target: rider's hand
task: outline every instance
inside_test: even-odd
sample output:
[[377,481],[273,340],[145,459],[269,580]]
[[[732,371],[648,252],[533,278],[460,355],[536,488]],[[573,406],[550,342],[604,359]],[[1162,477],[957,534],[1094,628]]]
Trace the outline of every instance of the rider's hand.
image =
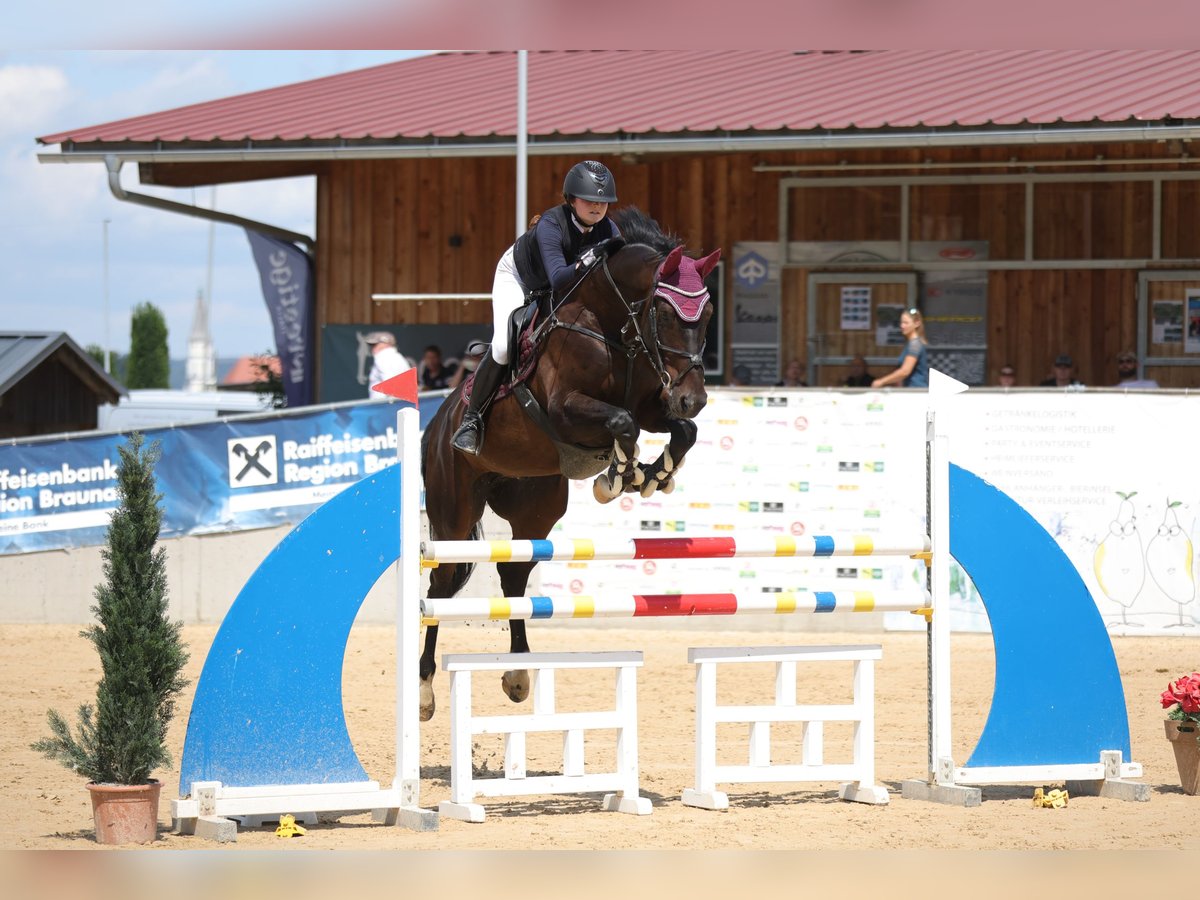
[[588,268],[595,264],[598,257],[594,246],[590,246],[584,249],[580,256],[579,261],[581,268]]

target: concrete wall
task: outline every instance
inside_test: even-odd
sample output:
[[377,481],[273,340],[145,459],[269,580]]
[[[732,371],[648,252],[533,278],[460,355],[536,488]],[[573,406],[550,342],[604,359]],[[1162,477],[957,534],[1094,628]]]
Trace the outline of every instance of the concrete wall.
[[[290,532],[292,525],[273,528],[170,539],[160,542],[167,554],[167,574],[171,616],[188,624],[220,622],[248,578],[276,545]],[[92,623],[93,588],[103,580],[103,561],[100,547],[0,556],[0,623]],[[364,622],[394,622],[396,567],[392,566],[386,571],[365,599],[357,620]],[[479,566],[471,581],[471,593],[491,595],[501,592],[493,566]],[[510,534],[504,521],[490,517],[485,523],[488,535],[500,538]]]
[[[171,616],[186,624],[219,623],[249,576],[293,526],[189,537],[161,541],[167,553],[167,574]],[[92,623],[93,588],[104,579],[100,546],[0,557],[0,623]],[[883,613],[869,613],[850,616],[756,616],[722,617],[722,625],[731,631],[883,631]],[[356,621],[366,623],[393,623],[397,567],[391,566],[367,595]],[[493,564],[478,565],[464,593],[474,596],[498,596],[502,591]],[[639,627],[685,629],[714,627],[714,617],[639,619]],[[489,513],[484,520],[485,536],[499,540],[511,536],[506,523]],[[593,620],[592,625],[630,626],[627,618]],[[537,622],[537,629],[571,627],[572,622]],[[541,589],[536,568],[530,582],[530,591]]]

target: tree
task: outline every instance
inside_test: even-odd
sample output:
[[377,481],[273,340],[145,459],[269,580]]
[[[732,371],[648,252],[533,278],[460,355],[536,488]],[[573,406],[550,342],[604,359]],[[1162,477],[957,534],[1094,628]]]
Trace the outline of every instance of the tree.
[[[109,350],[108,354],[110,366],[105,369],[115,381],[122,382],[123,361],[117,351]],[[85,351],[101,368],[105,368],[104,359],[104,350],[99,344],[89,344],[85,347]]]
[[164,548],[156,547],[162,516],[153,470],[160,453],[157,443],[143,449],[143,435],[134,432],[120,449],[117,485],[120,502],[111,519],[103,552],[105,578],[95,589],[96,604],[91,608],[98,622],[81,632],[97,649],[103,674],[97,688],[95,707],[85,703],[79,707],[76,734],[57,710],[47,711],[52,737],[34,743],[31,747],[98,784],[145,784],[153,770],[172,762],[166,745],[167,727],[174,713],[176,698],[187,683],[181,672],[189,657],[180,637],[180,623],[169,621]]
[[133,311],[131,326],[131,344],[127,367],[126,386],[131,389],[146,388],[169,388],[169,361],[167,341],[167,327],[162,314],[152,303],[139,304]]

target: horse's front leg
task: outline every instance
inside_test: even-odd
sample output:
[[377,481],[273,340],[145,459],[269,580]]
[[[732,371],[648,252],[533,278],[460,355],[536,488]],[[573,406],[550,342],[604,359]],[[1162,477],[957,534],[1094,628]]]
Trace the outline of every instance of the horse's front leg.
[[[683,463],[685,456],[695,443],[698,433],[698,426],[691,419],[668,419],[666,423],[670,438],[661,455],[653,462],[644,466],[638,465],[643,477],[639,491],[643,497],[648,497],[657,490],[668,494],[672,492],[675,486],[674,477]],[[639,489],[629,486],[626,491]]]
[[613,443],[613,458],[609,468],[594,480],[593,494],[599,502],[606,503],[617,497],[632,485],[640,485],[643,477],[637,462],[639,450],[637,443],[640,429],[635,417],[627,410],[578,393],[571,393],[556,414],[563,431],[600,426],[611,436]]

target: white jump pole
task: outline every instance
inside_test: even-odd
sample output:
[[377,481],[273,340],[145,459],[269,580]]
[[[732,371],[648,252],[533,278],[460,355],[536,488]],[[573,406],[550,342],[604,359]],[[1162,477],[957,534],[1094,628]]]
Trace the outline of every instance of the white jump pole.
[[436,812],[420,808],[420,767],[419,668],[421,632],[420,594],[421,578],[420,546],[421,538],[421,482],[419,424],[419,410],[413,406],[397,410],[397,463],[400,467],[400,507],[398,516],[400,533],[400,554],[398,564],[398,594],[396,606],[396,767],[393,786],[400,794],[405,825],[423,830],[437,828]]

